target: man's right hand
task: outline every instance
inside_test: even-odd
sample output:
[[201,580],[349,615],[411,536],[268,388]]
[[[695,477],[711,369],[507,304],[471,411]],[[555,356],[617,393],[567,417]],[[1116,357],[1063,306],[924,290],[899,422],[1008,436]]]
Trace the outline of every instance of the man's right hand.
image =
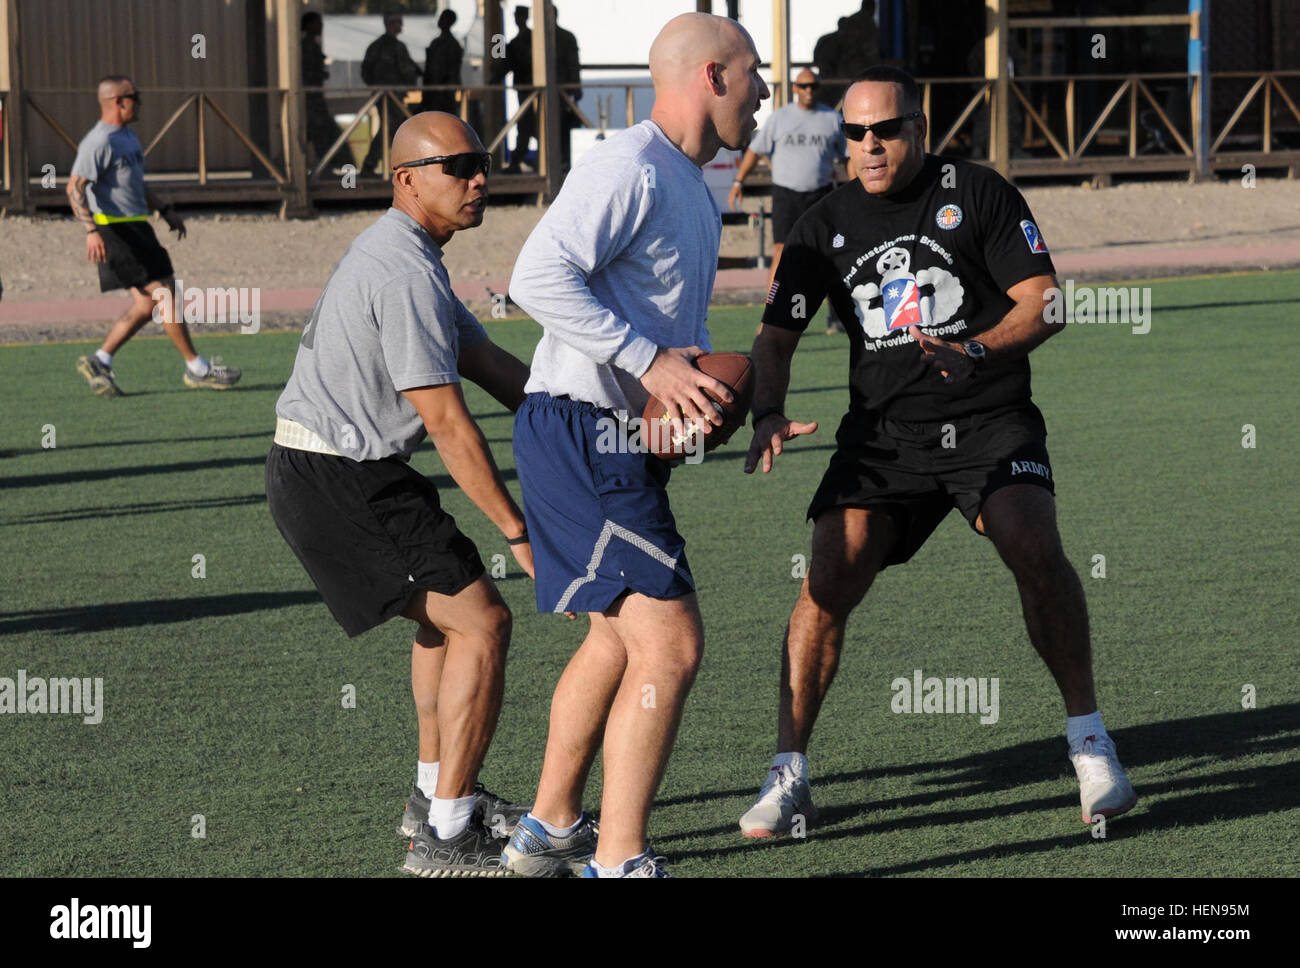
[[91,231],[86,233],[86,248],[88,261],[95,263],[103,263],[107,261],[106,247],[103,239],[101,235],[98,231]]
[[668,348],[660,347],[650,367],[641,377],[642,384],[649,392],[668,407],[669,412],[680,411],[686,421],[701,424],[706,434],[712,431],[711,425],[722,425],[723,419],[704,391],[708,390],[721,400],[730,404],[734,398],[727,386],[696,368],[691,362],[704,352],[700,347]]
[[733,212],[738,211],[738,206],[741,200],[743,192],[742,185],[738,182],[733,182],[728,198],[729,207]]
[[772,413],[760,420],[756,426],[744,466],[744,473],[748,474],[753,473],[761,461],[763,473],[770,473],[774,457],[782,453],[783,443],[797,436],[815,433],[818,426],[815,422],[803,423],[791,421],[780,413]]

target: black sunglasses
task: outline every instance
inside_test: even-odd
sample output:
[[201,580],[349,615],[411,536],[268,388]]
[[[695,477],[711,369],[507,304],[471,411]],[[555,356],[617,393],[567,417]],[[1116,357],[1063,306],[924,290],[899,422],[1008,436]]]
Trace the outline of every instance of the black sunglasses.
[[417,167],[438,163],[442,165],[444,173],[452,177],[466,180],[471,179],[481,172],[486,175],[490,172],[492,157],[488,152],[470,152],[451,155],[431,157],[395,165],[392,169]]
[[872,131],[879,140],[888,140],[898,137],[904,124],[908,121],[921,117],[923,112],[915,111],[906,115],[881,121],[869,125],[845,122],[841,122],[841,129],[846,139],[856,142],[864,139],[868,131]]
[[815,90],[820,87],[820,82],[799,83],[797,82],[792,85],[796,88],[810,89]]
[[141,99],[139,92],[132,92],[127,94],[117,95],[116,100],[128,99],[139,103]]

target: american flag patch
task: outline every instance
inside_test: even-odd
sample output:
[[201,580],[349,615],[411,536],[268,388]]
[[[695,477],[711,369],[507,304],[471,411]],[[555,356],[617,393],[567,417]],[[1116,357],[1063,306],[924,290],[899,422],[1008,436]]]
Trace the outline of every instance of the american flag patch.
[[766,297],[765,303],[769,305],[773,303],[780,283],[774,280],[770,287]]

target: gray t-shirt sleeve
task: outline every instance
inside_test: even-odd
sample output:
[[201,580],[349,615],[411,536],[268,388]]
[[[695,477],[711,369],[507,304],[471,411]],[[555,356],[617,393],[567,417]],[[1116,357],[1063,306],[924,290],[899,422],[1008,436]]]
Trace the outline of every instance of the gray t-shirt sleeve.
[[456,299],[456,325],[460,350],[463,351],[488,340],[488,334],[479,321],[461,301]]
[[639,167],[633,161],[623,158],[590,162],[584,168],[581,186],[562,191],[525,243],[515,263],[509,289],[512,299],[548,331],[598,364],[612,364],[638,378],[650,367],[659,347],[636,332],[631,323],[600,302],[587,283],[591,276],[618,259],[630,246],[653,208],[653,187],[657,175],[653,165]]
[[384,360],[395,389],[401,391],[419,387],[459,382],[457,359],[459,351],[459,334],[462,324],[459,302],[432,273],[411,273],[392,280],[377,292],[370,306],[379,332]]
[[70,173],[93,183],[100,181],[101,173],[108,163],[111,150],[106,140],[87,138],[80,145]]

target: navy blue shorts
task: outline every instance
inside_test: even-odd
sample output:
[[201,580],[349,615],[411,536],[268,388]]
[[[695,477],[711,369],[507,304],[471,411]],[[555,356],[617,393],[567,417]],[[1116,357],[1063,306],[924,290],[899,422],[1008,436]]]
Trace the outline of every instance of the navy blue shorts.
[[670,470],[666,463],[645,453],[601,452],[626,448],[608,446],[618,422],[612,411],[586,403],[538,393],[530,394],[516,414],[512,441],[535,567],[538,612],[603,612],[628,591],[660,599],[674,599],[695,591],[666,491]]

